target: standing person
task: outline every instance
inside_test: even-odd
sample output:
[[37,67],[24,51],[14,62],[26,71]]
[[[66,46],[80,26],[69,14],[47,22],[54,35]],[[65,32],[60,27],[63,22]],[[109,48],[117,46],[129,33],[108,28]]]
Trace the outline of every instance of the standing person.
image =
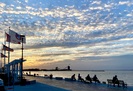
[[71,77],[72,78],[70,79],[75,81],[76,80],[75,75],[74,73]]
[[86,80],[90,82],[91,84],[92,82],[92,80],[89,74],[86,76]]
[[95,80],[95,84],[96,82],[100,83],[100,82],[96,75],[95,74],[93,78],[92,78],[94,82]]
[[78,74],[78,79],[79,81],[83,81],[84,83],[84,79],[80,76],[82,75]]

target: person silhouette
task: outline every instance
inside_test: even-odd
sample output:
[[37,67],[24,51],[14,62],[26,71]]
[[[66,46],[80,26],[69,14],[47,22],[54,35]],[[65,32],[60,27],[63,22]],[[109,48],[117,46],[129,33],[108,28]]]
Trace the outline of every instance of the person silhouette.
[[93,78],[92,78],[94,82],[95,80],[95,84],[96,82],[100,83],[100,82],[96,75],[95,74]]
[[75,75],[74,73],[71,77],[72,78],[70,79],[75,81],[76,80]]
[[82,75],[78,74],[78,79],[79,81],[83,81],[84,83],[84,79],[80,76]]
[[89,74],[86,76],[86,80],[90,82],[91,84],[92,82],[92,80]]
[[52,73],[51,75],[50,73],[49,78],[52,79],[53,77]]
[[116,74],[113,78],[112,83],[113,81],[113,86],[115,86],[115,84],[118,84],[118,88],[119,86],[119,81],[117,77],[117,76]]

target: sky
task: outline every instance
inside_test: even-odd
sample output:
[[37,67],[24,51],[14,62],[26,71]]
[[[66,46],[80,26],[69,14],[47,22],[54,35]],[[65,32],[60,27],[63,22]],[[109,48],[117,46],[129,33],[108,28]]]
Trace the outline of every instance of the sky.
[[[24,44],[24,59],[26,59],[26,62],[24,62],[24,68],[31,68],[50,69],[54,69],[55,67],[64,68],[70,65],[72,69],[79,70],[110,70],[118,69],[122,70],[124,69],[128,70],[133,69],[133,0],[0,0],[0,37],[1,49],[4,42],[4,35],[6,31],[8,33],[9,28],[17,33],[26,35],[26,44]],[[21,44],[15,44],[11,43],[10,47],[15,51],[10,53],[10,61],[21,58]]]

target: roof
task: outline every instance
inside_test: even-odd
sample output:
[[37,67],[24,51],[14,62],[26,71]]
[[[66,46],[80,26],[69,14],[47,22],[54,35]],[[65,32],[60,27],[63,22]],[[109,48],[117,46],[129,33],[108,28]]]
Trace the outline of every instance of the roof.
[[27,60],[18,59],[16,59],[14,60],[8,64],[6,64],[6,66],[10,65],[14,65],[25,61]]

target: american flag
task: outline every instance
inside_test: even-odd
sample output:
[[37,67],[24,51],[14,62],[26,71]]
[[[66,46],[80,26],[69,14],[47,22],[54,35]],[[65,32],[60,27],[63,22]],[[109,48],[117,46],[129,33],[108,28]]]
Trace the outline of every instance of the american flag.
[[10,51],[12,52],[15,51],[11,48],[10,48],[3,44],[3,49],[2,50]]
[[17,33],[12,30],[9,30],[10,40],[10,42],[16,44],[20,44],[22,41],[21,35]]
[[9,34],[5,32],[5,38],[6,42],[10,42],[10,38],[11,38]]
[[8,57],[2,53],[1,54],[1,58],[4,57]]

